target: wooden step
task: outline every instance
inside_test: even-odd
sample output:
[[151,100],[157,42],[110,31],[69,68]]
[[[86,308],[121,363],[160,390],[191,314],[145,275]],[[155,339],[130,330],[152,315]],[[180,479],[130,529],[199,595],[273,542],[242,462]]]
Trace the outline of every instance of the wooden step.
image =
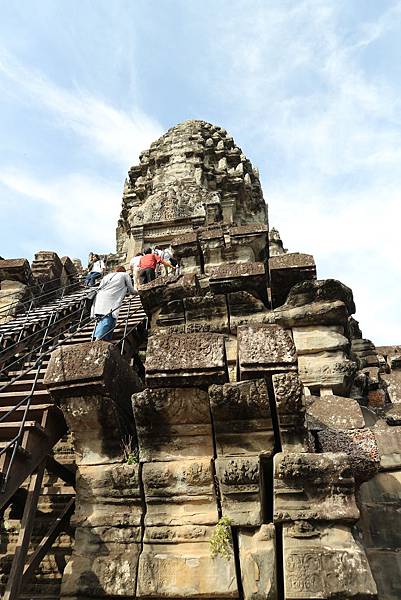
[[[8,421],[0,423],[0,443],[10,441],[18,434],[22,422],[12,421]],[[27,421],[24,423],[23,430],[24,432],[29,431],[34,431],[41,434],[45,436],[47,435],[45,431],[41,425],[36,421]]]
[[[27,379],[32,378],[32,373],[36,374],[36,369],[33,369],[27,373],[23,374],[20,379]],[[10,371],[9,370],[8,375],[10,379],[20,375],[21,373],[24,369],[19,370],[21,371]],[[43,376],[46,372],[46,368],[41,368],[39,371],[39,379],[43,373]]]
[[[32,378],[32,374],[35,375],[35,372],[29,374],[31,377],[31,379],[25,379],[21,378],[9,385],[10,386],[0,393],[6,393],[9,391],[17,392],[18,391],[24,391],[27,393],[31,392],[32,387],[35,382],[35,378]],[[36,379],[35,390],[40,390],[44,389],[43,381],[43,377]],[[3,385],[5,384],[0,384],[0,389]]]
[[[20,444],[17,448],[17,458],[24,461],[30,458],[31,452],[25,448]],[[7,451],[0,456],[0,484],[1,482],[1,475],[4,471],[4,467],[6,463],[6,455],[10,453]],[[1,441],[0,446],[0,453],[7,445],[7,443]],[[1,499],[1,493],[0,495],[0,501]],[[10,448],[10,452],[12,451]]]
[[[9,392],[5,391],[7,392],[0,393],[0,407],[4,407],[17,404],[21,400],[29,395],[26,391],[13,392]],[[34,391],[31,397],[30,403],[33,405],[48,403],[49,397],[49,393],[45,390],[40,390]]]
[[[43,403],[30,406],[27,414],[30,421],[34,420],[40,423],[42,421],[42,417],[45,411],[48,410],[61,414],[62,414],[62,410],[55,405],[51,403]],[[6,419],[0,422],[19,421],[25,411],[25,407],[21,406],[8,415]],[[0,419],[9,413],[14,406],[2,406],[0,409]]]

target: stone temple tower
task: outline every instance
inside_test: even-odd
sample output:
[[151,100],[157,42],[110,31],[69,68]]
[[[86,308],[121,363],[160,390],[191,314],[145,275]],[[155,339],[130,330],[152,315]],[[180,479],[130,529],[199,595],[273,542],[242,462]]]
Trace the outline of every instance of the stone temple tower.
[[239,225],[252,224],[267,224],[267,212],[257,171],[224,129],[203,121],[187,121],[172,128],[140,156],[140,164],[130,168],[124,187],[123,206],[117,230],[117,252],[126,252],[131,255],[141,250],[144,245],[164,244],[181,235],[189,233],[198,228],[222,222]]
[[[399,537],[393,530],[401,504],[398,488],[401,480],[401,411],[397,411],[401,359],[392,348],[379,353],[369,340],[365,340],[353,316],[355,307],[351,290],[335,279],[318,280],[312,255],[286,252],[277,230],[268,231],[267,211],[257,172],[224,129],[202,121],[188,121],[174,127],[142,153],[139,165],[131,168],[124,186],[123,206],[117,230],[117,257],[122,264],[148,245],[172,246],[181,271],[140,286],[140,298],[148,319],[148,335],[137,342],[144,364],[137,357],[128,365],[110,343],[98,341],[58,350],[49,363],[45,384],[61,404],[76,441],[78,477],[75,522],[77,527],[74,551],[64,573],[61,597],[71,600],[140,599],[348,600],[394,600],[400,597]],[[131,431],[128,457],[122,441],[121,421]],[[96,368],[88,375],[91,357]],[[379,533],[376,520],[386,526]]]

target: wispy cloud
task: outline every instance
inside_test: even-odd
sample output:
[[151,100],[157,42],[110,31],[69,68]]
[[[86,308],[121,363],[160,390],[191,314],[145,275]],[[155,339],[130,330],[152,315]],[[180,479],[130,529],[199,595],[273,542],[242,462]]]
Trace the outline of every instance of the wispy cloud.
[[[380,342],[396,342],[401,336],[395,309],[401,296],[401,269],[397,253],[401,207],[401,131],[399,94],[388,72],[372,78],[362,59],[365,51],[398,26],[401,2],[386,3],[376,21],[359,20],[348,28],[344,21],[346,2],[333,3],[322,0],[305,0],[298,3],[258,3],[253,11],[235,11],[221,24],[218,39],[220,61],[231,66],[219,86],[220,97],[230,96],[232,113],[242,111],[241,125],[233,115],[233,122],[238,140],[252,132],[254,156],[265,156],[259,165],[264,181],[263,187],[269,204],[270,222],[279,228],[289,250],[313,252],[321,277],[338,277],[353,288],[363,331]],[[380,280],[380,300],[377,295]]]
[[107,252],[112,251],[115,246],[114,233],[120,207],[121,185],[119,181],[111,183],[107,180],[100,177],[87,177],[78,173],[70,174],[62,178],[54,178],[44,182],[15,169],[0,169],[0,182],[11,191],[20,195],[24,202],[35,205],[39,202],[46,227],[52,227],[52,232],[59,241],[57,251],[73,256],[85,257],[90,249]]
[[5,81],[12,82],[15,96],[35,104],[39,110],[46,110],[59,128],[70,130],[84,142],[90,152],[94,152],[126,167],[136,160],[139,153],[161,134],[162,128],[157,120],[148,115],[139,107],[134,105],[128,113],[119,109],[81,88],[68,90],[56,85],[39,71],[23,65],[0,46],[0,75]]

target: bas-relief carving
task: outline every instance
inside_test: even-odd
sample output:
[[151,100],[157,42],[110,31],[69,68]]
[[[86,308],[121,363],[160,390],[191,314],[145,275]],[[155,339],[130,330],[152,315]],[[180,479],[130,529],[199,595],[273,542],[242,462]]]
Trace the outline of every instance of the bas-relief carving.
[[213,417],[217,456],[258,455],[264,454],[270,456],[273,452],[275,441],[266,382],[262,379],[210,387],[209,392],[212,415]]
[[208,396],[206,391],[194,388],[173,389],[146,389],[142,392],[133,396],[133,406],[137,430],[139,446],[140,461],[165,461],[178,460],[196,456],[213,456],[213,439]]
[[363,550],[353,537],[350,529],[343,525],[312,524],[307,522],[303,524],[284,524],[283,529],[284,575],[284,587],[286,600],[299,600],[339,598],[343,600],[350,598],[364,598],[373,600],[377,593],[376,586],[365,554]]
[[354,494],[354,480],[347,455],[343,453],[323,453],[319,454],[307,453],[281,453],[274,456],[274,516],[275,522],[279,522],[314,519],[315,520],[345,522],[355,522],[359,516]]

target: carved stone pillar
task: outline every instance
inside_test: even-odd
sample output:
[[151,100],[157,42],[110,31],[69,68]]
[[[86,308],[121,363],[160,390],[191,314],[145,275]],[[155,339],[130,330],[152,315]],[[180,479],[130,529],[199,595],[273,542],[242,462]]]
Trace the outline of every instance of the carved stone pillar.
[[73,436],[77,460],[76,510],[72,522],[77,526],[74,551],[64,573],[61,594],[62,598],[134,597],[136,592],[136,578],[138,559],[141,547],[143,502],[140,483],[140,469],[136,456],[136,438],[130,396],[140,389],[140,379],[120,355],[117,349],[109,343],[100,341],[58,348],[52,355],[45,377],[45,383],[51,394],[61,406]]

